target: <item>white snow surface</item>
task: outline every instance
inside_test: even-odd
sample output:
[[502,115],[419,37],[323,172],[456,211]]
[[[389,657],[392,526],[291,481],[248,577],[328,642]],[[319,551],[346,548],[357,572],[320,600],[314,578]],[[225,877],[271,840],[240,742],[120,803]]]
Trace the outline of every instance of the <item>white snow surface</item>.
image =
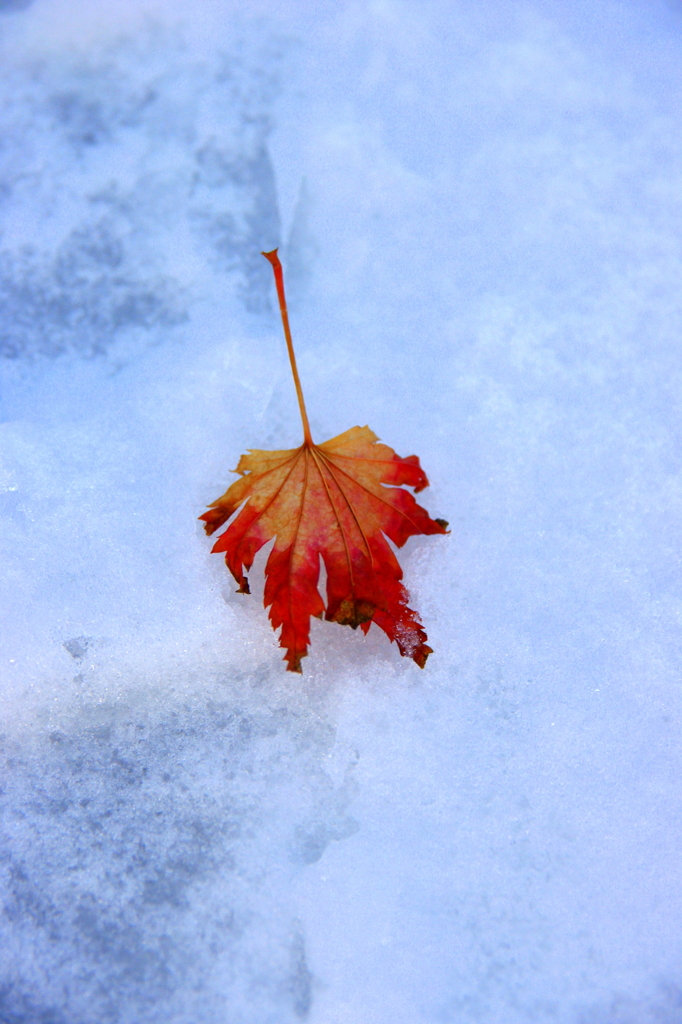
[[[680,1024],[682,1020],[682,809],[680,723],[680,359],[682,8],[678,0],[487,1],[435,0],[78,3],[73,0],[0,2],[0,484],[3,628],[0,646],[2,746],[0,1023],[19,1024]],[[300,369],[316,440],[365,422],[401,455],[417,453],[432,482],[422,504],[452,525],[449,537],[412,539],[401,554],[407,584],[435,652],[422,672],[374,627],[368,636],[316,620],[302,678],[287,673],[261,601],[263,557],[257,559],[252,597],[240,596],[196,518],[225,489],[243,450],[296,446],[302,433],[264,250],[278,245],[284,261]]]

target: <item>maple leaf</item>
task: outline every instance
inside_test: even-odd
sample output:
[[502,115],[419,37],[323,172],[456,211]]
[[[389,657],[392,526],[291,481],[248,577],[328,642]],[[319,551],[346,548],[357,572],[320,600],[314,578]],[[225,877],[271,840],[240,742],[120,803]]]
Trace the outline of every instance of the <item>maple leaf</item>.
[[[402,484],[419,492],[429,484],[416,456],[400,457],[368,428],[356,426],[320,445],[313,443],[295,358],[288,318],[281,265],[276,250],[263,254],[273,266],[283,325],[304,429],[304,442],[299,448],[279,451],[251,450],[240,458],[236,471],[241,476],[202,516],[207,534],[213,534],[242,508],[213,546],[213,552],[224,552],[226,563],[242,593],[249,593],[247,573],[259,549],[274,537],[276,541],[267,561],[264,603],[274,629],[281,628],[280,639],[289,671],[299,672],[310,641],[311,615],[367,631],[373,622],[398,644],[400,652],[423,667],[431,650],[417,613],[408,607],[409,596],[402,582],[402,569],[386,538],[400,548],[412,534],[446,534],[447,522],[431,518]],[[326,604],[318,589],[321,557],[327,572]]]

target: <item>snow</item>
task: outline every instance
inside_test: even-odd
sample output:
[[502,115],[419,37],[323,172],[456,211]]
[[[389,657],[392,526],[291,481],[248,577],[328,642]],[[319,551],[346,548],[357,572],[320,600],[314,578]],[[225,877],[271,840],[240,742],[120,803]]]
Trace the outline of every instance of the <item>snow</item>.
[[[0,408],[2,805],[0,1019],[15,1024],[395,1024],[675,1024],[682,1020],[680,712],[680,133],[682,9],[674,0],[489,3],[401,0],[328,3],[208,0],[197,9],[169,0],[97,5],[37,0],[0,4]],[[407,583],[435,651],[423,673],[373,628],[367,637],[318,621],[302,679],[286,673],[262,604],[256,563],[252,598],[240,596],[196,521],[247,447],[295,446],[301,429],[264,248],[283,254],[301,376],[316,440],[365,422],[400,454],[418,453],[431,481],[422,503],[452,524],[450,537],[413,539],[402,554]]]

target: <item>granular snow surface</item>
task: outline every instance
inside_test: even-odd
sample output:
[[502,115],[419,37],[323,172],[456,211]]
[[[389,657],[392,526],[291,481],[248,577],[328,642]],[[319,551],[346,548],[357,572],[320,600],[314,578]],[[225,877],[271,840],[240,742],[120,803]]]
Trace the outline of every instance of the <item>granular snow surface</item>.
[[[4,0],[0,5],[0,490],[2,565],[0,851],[0,1024],[682,1024],[682,765],[680,684],[681,417],[682,7],[677,0],[523,0],[344,0],[329,2],[126,0],[109,6],[62,0]],[[280,246],[303,385],[317,441],[366,423],[402,456],[417,452],[431,481],[422,504],[451,524],[450,536],[411,539],[402,555],[406,582],[435,652],[422,672],[375,628],[366,636],[317,620],[302,677],[288,674],[262,604],[263,553],[256,561],[251,598],[239,595],[196,518],[227,486],[243,450],[295,447],[302,433],[268,265],[259,252]]]

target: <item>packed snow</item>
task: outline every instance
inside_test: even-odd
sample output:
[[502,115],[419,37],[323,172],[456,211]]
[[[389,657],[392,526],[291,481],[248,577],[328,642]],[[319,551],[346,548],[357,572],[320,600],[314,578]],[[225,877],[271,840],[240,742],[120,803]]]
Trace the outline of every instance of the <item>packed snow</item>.
[[[325,2],[131,0],[109,5],[59,0],[2,0],[0,12],[0,507],[2,511],[0,1021],[9,1024],[674,1024],[682,1023],[682,767],[680,686],[681,410],[682,6],[675,0],[524,0],[344,0]],[[196,519],[227,487],[243,450],[296,446],[302,433],[268,265],[259,252],[281,247],[301,376],[316,441],[366,423],[401,455],[418,454],[432,484],[419,501],[450,524],[450,536],[412,539],[401,554],[407,585],[435,652],[422,672],[375,628],[368,635],[316,620],[302,678],[288,673],[262,603],[262,553],[252,573],[252,597],[241,596]]]

